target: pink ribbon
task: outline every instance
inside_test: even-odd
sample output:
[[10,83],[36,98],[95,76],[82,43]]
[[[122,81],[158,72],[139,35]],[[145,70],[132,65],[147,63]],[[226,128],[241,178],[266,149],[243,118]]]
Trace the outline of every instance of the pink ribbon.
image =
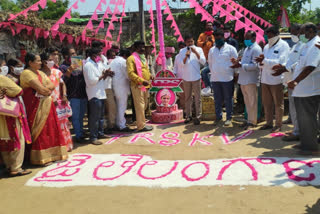
[[160,51],[162,56],[162,70],[165,70],[166,68],[165,48],[164,36],[163,27],[162,18],[162,14],[160,0],[156,0],[156,7],[157,15],[158,33],[160,47]]
[[[142,71],[142,64],[139,54],[136,52],[135,52],[131,55],[133,55],[135,62],[137,73],[139,77],[143,78]],[[142,86],[141,89],[141,91],[145,92],[146,90],[145,86]]]
[[152,0],[149,0],[145,3],[148,4],[150,7],[149,11],[151,23],[150,26],[152,33],[151,43],[153,47],[152,53],[155,55],[156,55],[156,48],[155,33],[154,15],[153,12],[153,5]]

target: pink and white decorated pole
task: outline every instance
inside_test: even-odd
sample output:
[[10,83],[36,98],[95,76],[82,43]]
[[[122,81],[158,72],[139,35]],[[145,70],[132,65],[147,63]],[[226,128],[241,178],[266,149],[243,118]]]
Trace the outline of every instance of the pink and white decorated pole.
[[159,56],[160,54],[162,61],[162,70],[166,70],[166,63],[165,50],[164,35],[163,28],[162,17],[161,4],[160,0],[155,0],[156,4],[157,18],[158,32],[160,48]]

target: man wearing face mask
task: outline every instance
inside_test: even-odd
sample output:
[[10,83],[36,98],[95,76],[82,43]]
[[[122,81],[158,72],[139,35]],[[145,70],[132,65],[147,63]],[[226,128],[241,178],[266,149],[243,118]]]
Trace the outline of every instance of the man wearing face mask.
[[260,56],[262,52],[261,48],[256,42],[256,32],[252,31],[248,31],[245,35],[245,39],[244,41],[246,48],[244,52],[242,57],[241,62],[233,57],[232,61],[233,63],[232,68],[239,68],[239,75],[238,82],[241,86],[241,89],[243,94],[246,107],[248,115],[248,119],[246,124],[244,124],[244,130],[255,127],[257,124],[258,97],[257,86],[259,73],[259,69],[258,65],[255,61],[255,58]]
[[239,44],[237,40],[231,37],[231,31],[229,26],[225,26],[224,29],[224,36],[225,42],[229,44],[230,45],[231,45],[236,48],[237,51],[239,51]]
[[201,116],[201,83],[200,66],[206,64],[206,59],[202,49],[194,45],[194,40],[191,34],[185,37],[185,42],[188,47],[181,49],[179,55],[181,54],[180,62],[179,63],[183,72],[182,76],[184,88],[185,96],[186,114],[186,118],[185,123],[189,123],[192,119],[192,94],[194,94],[195,99],[194,99],[196,110],[196,117],[194,120],[194,125],[199,125]]
[[106,70],[103,64],[100,59],[101,50],[98,48],[92,48],[89,53],[90,58],[86,63],[84,67],[84,72],[83,72],[86,84],[86,89],[88,97],[89,103],[89,120],[90,142],[94,145],[100,145],[103,143],[97,139],[103,139],[109,137],[104,134],[104,108],[105,110],[104,103],[106,98],[105,85],[104,81],[108,76],[112,76],[112,72],[110,70]]
[[75,65],[71,65],[71,57],[76,56],[76,52],[74,48],[70,47],[66,47],[61,50],[64,61],[60,67],[60,69],[63,73],[63,80],[67,87],[67,94],[72,110],[73,115],[72,116],[72,124],[75,132],[76,138],[76,142],[81,143],[87,142],[85,140],[83,128],[83,119],[86,112],[88,99],[87,98],[86,87],[86,83],[82,72],[74,72],[76,69]]
[[211,79],[212,85],[214,92],[215,108],[216,114],[216,120],[214,123],[215,127],[222,119],[222,104],[223,98],[226,107],[227,115],[227,119],[224,125],[226,126],[230,126],[232,117],[233,106],[234,76],[234,70],[235,69],[231,68],[232,64],[231,59],[235,59],[238,58],[237,50],[232,46],[226,43],[224,37],[224,32],[222,29],[218,29],[214,34],[216,40],[214,47],[210,49],[208,60],[209,65],[211,72]]
[[[301,41],[300,41],[299,37],[301,26],[302,25],[296,24],[291,24],[290,29],[289,29],[292,36],[292,40],[295,44],[292,48],[289,54],[288,60],[285,66],[280,64],[276,65],[272,68],[275,72],[271,75],[276,76],[280,76],[283,72],[284,74],[283,84],[287,87],[287,83],[292,80],[293,72],[295,66],[300,57],[301,51],[304,45],[305,44]],[[295,108],[294,99],[292,95],[293,91],[292,89],[288,88],[289,110],[289,116],[288,120],[289,120],[293,123],[294,128],[293,132],[290,132],[286,134],[287,135],[282,138],[283,141],[295,141],[299,140],[299,129],[298,125],[296,109]],[[286,121],[283,122],[286,123]]]
[[[206,31],[203,33],[201,33],[197,41],[197,46],[201,48],[202,48],[204,54],[206,58],[207,61],[208,59],[208,55],[209,51],[214,45],[215,39],[213,33],[213,23],[211,22],[207,22],[205,27]],[[208,66],[204,66],[206,67],[202,69],[201,73],[201,77],[205,85],[205,89],[204,87],[203,92],[205,94],[207,94],[212,91],[211,90],[210,81],[209,76],[210,70]]]
[[[287,61],[290,49],[288,43],[279,38],[279,27],[273,26],[266,29],[265,32],[268,38],[268,43],[265,47],[262,55],[261,55],[255,59],[262,67],[261,77],[262,99],[263,104],[265,112],[266,124],[259,129],[264,130],[271,129],[271,133],[281,132],[282,123],[282,119],[284,110],[284,101],[283,84],[282,86],[283,79],[282,75],[277,77],[273,76],[274,71],[272,70],[273,66],[280,64],[284,65]],[[275,115],[276,123],[273,127],[273,121],[274,111],[275,109]]]
[[293,74],[293,80],[288,83],[288,88],[293,89],[293,94],[297,115],[298,123],[300,131],[300,140],[301,144],[296,147],[302,150],[298,154],[305,155],[320,155],[320,148],[317,140],[317,136],[319,129],[317,121],[317,116],[320,106],[320,51],[316,45],[320,43],[320,38],[317,34],[317,27],[312,23],[307,23],[302,26],[300,38],[301,41],[306,43],[302,49],[301,53]]

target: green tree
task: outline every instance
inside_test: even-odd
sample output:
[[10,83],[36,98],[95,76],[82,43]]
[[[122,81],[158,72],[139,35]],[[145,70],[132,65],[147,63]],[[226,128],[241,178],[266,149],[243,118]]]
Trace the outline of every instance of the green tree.
[[[69,0],[57,0],[56,3],[55,3],[51,1],[47,1],[47,5],[45,9],[39,8],[39,9],[38,13],[40,18],[57,20],[58,19],[68,10],[69,6]],[[13,0],[1,0],[0,3],[0,8],[5,11],[9,11],[15,13],[20,11],[23,9],[28,7],[33,4],[37,2],[39,0],[17,0],[15,4]],[[72,17],[76,18],[80,16],[79,13],[72,13]]]
[[15,3],[11,0],[1,0],[0,3],[0,11],[11,11],[16,13],[17,12],[21,11],[20,7]]
[[304,9],[296,16],[291,19],[291,23],[298,23],[302,24],[308,22],[312,22],[316,24],[320,23],[320,8],[316,8],[316,9],[312,11],[305,9]]

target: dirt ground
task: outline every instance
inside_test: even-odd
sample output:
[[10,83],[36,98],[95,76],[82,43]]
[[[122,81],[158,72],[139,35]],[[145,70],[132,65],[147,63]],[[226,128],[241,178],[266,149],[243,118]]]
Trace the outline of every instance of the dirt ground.
[[[151,188],[122,186],[118,187],[98,186],[80,186],[61,188],[31,187],[25,186],[26,182],[43,168],[33,168],[33,174],[24,177],[8,178],[1,174],[0,185],[0,214],[15,214],[19,213],[30,214],[98,214],[102,213],[119,214],[204,214],[210,213],[225,214],[305,214],[320,214],[320,192],[318,188],[313,186],[297,186],[290,188],[286,188],[279,186],[199,186],[184,188]],[[247,138],[231,145],[223,145],[218,136],[224,132],[228,133],[231,138],[244,132],[234,122],[233,127],[225,128],[221,126],[214,128],[211,122],[203,122],[200,126],[180,124],[160,126],[154,125],[154,140],[157,140],[162,133],[169,130],[180,133],[181,144],[170,147],[164,147],[157,144],[153,145],[142,141],[134,144],[128,144],[130,137],[124,137],[109,145],[96,146],[90,145],[81,145],[74,149],[73,153],[106,154],[141,154],[150,156],[155,160],[203,160],[225,158],[252,157],[264,156],[271,157],[298,157],[292,146],[297,142],[289,143],[282,142],[279,138],[271,138],[268,131],[256,131]],[[198,144],[193,147],[187,146],[195,131],[204,135],[216,135],[209,141],[213,142],[213,146],[203,146]],[[284,125],[284,131],[290,130],[291,126]]]

